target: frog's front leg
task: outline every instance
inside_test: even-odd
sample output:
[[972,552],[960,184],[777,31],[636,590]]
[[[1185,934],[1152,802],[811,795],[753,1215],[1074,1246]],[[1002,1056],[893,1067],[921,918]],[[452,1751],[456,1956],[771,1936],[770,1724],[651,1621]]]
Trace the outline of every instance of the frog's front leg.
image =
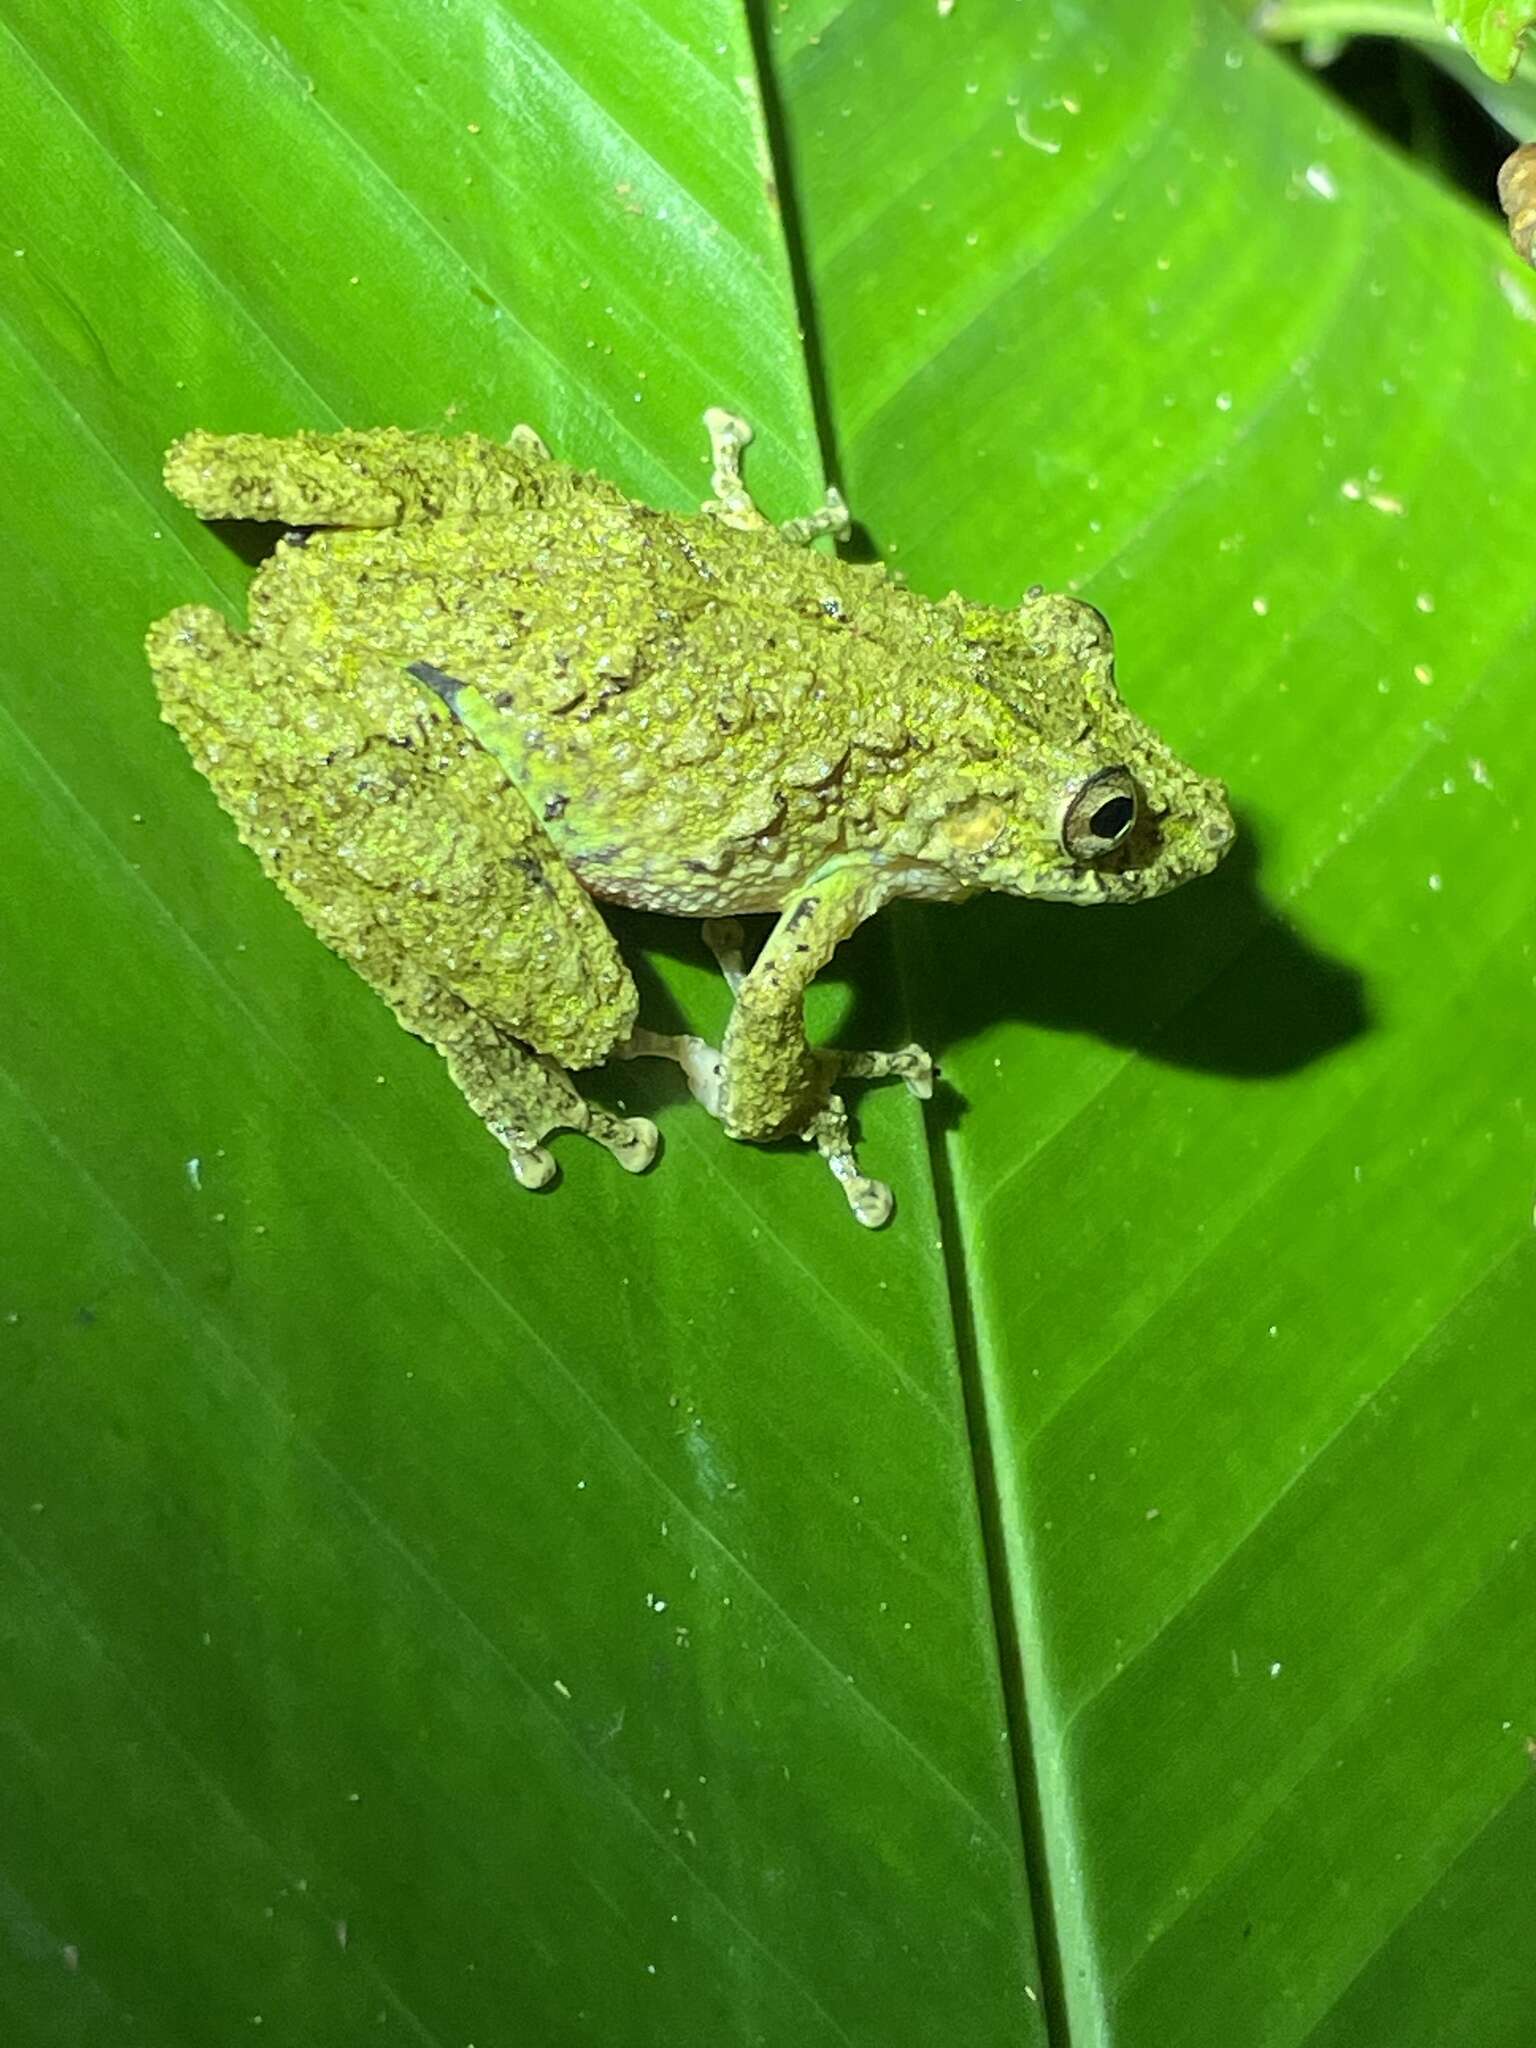
[[203,518],[278,522],[299,527],[384,528],[450,511],[483,513],[509,509],[528,494],[537,471],[550,465],[549,453],[532,429],[519,426],[507,447],[474,435],[443,436],[392,429],[304,432],[278,438],[250,433],[220,435],[198,430],[185,436],[167,452],[164,478],[171,491]]
[[[750,423],[718,407],[710,407],[702,418],[710,436],[713,496],[701,508],[727,526],[743,531],[762,531],[771,524],[755,505],[741,474],[741,452],[753,437]],[[825,503],[810,514],[778,523],[778,533],[791,544],[804,545],[824,534],[846,539],[851,525],[848,509],[835,488],[827,487]]]
[[897,892],[897,876],[889,866],[867,859],[851,858],[828,865],[787,903],[759,957],[744,975],[739,972],[739,933],[728,924],[708,936],[719,940],[721,962],[737,998],[723,1043],[718,1072],[718,1112],[730,1136],[760,1141],[794,1134],[816,1144],[843,1186],[857,1219],[875,1227],[890,1214],[890,1192],[858,1172],[849,1140],[846,1116],[832,1085],[840,1074],[866,1078],[900,1077],[918,1097],[932,1093],[932,1064],[917,1045],[886,1053],[811,1048],[804,1037],[804,996],[810,982],[843,940]]

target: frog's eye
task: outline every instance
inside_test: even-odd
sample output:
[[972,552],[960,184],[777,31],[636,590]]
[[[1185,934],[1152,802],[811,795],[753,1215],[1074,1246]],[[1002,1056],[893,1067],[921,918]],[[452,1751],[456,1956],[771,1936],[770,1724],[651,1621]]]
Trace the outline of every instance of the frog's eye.
[[1121,845],[1135,825],[1138,812],[1137,785],[1128,770],[1122,765],[1099,770],[1078,788],[1068,804],[1062,821],[1062,843],[1073,860],[1086,861],[1101,857]]

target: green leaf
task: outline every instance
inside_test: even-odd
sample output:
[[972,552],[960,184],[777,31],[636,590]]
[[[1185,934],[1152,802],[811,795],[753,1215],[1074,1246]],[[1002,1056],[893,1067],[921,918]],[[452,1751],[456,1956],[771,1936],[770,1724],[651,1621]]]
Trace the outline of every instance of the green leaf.
[[1253,17],[1256,29],[1275,42],[1300,44],[1308,61],[1326,67],[1350,39],[1357,37],[1391,37],[1420,46],[1444,72],[1471,94],[1495,120],[1522,142],[1536,136],[1536,88],[1528,71],[1485,69],[1467,53],[1456,33],[1436,18],[1420,0],[1265,0]]
[[1449,19],[1460,11],[1452,4],[1430,6],[1429,0],[1263,0],[1252,16],[1254,28],[1272,40],[1322,45],[1360,36],[1389,37],[1415,42],[1435,50],[1456,46],[1459,38]]
[[[1060,10],[799,0],[751,26],[727,0],[617,0],[596,18],[553,0],[376,11],[271,0],[64,10],[19,0],[0,45],[9,162],[0,362],[11,459],[1,733],[7,1198],[0,1206],[1,1775],[7,1811],[0,2033],[32,2044],[389,2038],[715,2048],[721,2043],[1524,2048],[1536,1977],[1523,1919],[1536,1826],[1529,1421],[1535,1385],[1529,1062],[1536,844],[1520,822],[1532,764],[1525,550],[1535,297],[1495,230],[1415,175],[1213,7],[1184,0]],[[662,1123],[666,1156],[640,1181],[569,1140],[558,1193],[522,1196],[443,1072],[271,891],[154,711],[142,627],[180,599],[241,605],[245,564],[159,489],[159,451],[185,427],[537,425],[552,445],[673,506],[707,490],[698,414],[719,401],[753,418],[752,482],[775,514],[805,510],[832,470],[873,542],[921,588],[1011,602],[1030,581],[1083,589],[1116,622],[1125,694],[1199,767],[1229,777],[1246,836],[1218,876],[1168,901],[1086,919],[1047,905],[898,906],[846,951],[812,1018],[849,1043],[927,1038],[952,1085],[929,1122],[892,1090],[863,1098],[864,1155],[902,1204],[889,1232],[858,1233],[815,1159],[730,1145],[663,1075],[624,1069],[607,1085]],[[688,929],[632,918],[649,1014],[719,1031],[726,992]]]
[[[1208,10],[1171,4],[1018,30],[1010,10],[977,8],[913,28],[850,9],[786,50],[789,110],[849,502],[918,585],[1007,599],[1031,578],[1080,586],[1116,621],[1125,689],[1197,763],[1230,775],[1248,846],[1207,888],[1097,921],[993,901],[924,923],[924,978],[966,1112],[950,1145],[981,1381],[1072,2040],[1133,2044],[1443,2041],[1455,2012],[1467,2040],[1522,2040],[1536,1982],[1510,1913],[1531,1826],[1532,1645],[1529,1469],[1532,1109],[1526,1081],[1536,864],[1518,825],[1532,755],[1525,691],[1530,599],[1515,562],[1532,376],[1529,290],[1491,228],[1380,151],[1290,69]],[[881,190],[859,176],[895,103],[914,142],[900,178]]]
[[[263,879],[157,714],[141,647],[144,625],[178,599],[242,600],[244,564],[160,489],[159,451],[188,425],[456,424],[503,435],[518,418],[652,498],[685,506],[709,491],[701,411],[721,399],[752,415],[756,483],[785,512],[820,497],[814,428],[745,26],[730,6],[615,9],[598,39],[564,6],[377,17],[300,8],[125,5],[79,14],[23,6],[4,45],[6,127],[20,176],[7,196],[5,401],[18,482],[6,497],[5,826],[6,1152],[14,1177],[0,1227],[6,1555],[14,1575],[2,1656],[13,1967],[0,1972],[0,2035],[20,2043],[245,2038],[336,2044],[388,2032],[446,2041],[868,2041],[891,2021],[986,2040],[1019,2033],[1036,1973],[964,1416],[918,1118],[891,1097],[873,1106],[868,1145],[902,1185],[902,1234],[861,1234],[817,1161],[738,1149],[662,1081],[666,1163],[640,1183],[584,1144],[562,1146],[563,1189],[523,1196],[435,1058],[311,935]],[[718,1031],[726,991],[690,931],[670,981],[692,1016]]]
[[1482,70],[1494,79],[1507,81],[1513,76],[1524,45],[1524,40],[1536,18],[1536,6],[1525,4],[1525,0],[1435,0],[1435,16],[1452,30]]

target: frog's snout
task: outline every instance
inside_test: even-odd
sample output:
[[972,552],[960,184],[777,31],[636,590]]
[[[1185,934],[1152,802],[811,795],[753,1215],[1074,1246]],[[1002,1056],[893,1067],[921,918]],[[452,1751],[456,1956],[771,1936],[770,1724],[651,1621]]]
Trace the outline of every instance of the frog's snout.
[[1201,779],[1197,800],[1161,823],[1162,856],[1168,871],[1164,886],[1210,873],[1220,863],[1236,837],[1236,826],[1224,784],[1216,779]]
[[1204,783],[1205,798],[1201,838],[1207,854],[1206,871],[1215,868],[1237,838],[1237,829],[1226,786],[1222,781],[1212,778]]
[[1134,826],[1120,846],[1094,863],[1095,870],[1108,884],[1108,899],[1125,901],[1165,891],[1212,871],[1219,864],[1237,834],[1224,783],[1214,779],[1186,777],[1181,789],[1143,792],[1143,806]]

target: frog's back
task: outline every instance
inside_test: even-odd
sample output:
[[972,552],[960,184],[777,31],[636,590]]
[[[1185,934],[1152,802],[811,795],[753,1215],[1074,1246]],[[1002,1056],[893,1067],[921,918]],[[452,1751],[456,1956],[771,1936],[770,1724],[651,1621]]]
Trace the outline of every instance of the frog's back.
[[958,614],[914,596],[873,570],[789,545],[774,529],[736,530],[716,518],[646,508],[597,479],[551,464],[505,503],[371,530],[326,530],[279,549],[252,587],[252,640],[336,681],[351,700],[370,678],[425,665],[474,687],[506,720],[497,758],[591,893],[638,906],[696,915],[774,908],[826,860],[854,845],[891,845],[921,835],[906,815],[905,781],[931,753],[974,739],[984,747],[997,709],[967,682]]
[[[898,827],[901,776],[936,745],[952,743],[980,709],[961,677],[963,662],[937,659],[934,641],[959,630],[944,607],[927,605],[874,571],[792,547],[771,530],[741,533],[712,518],[669,513],[622,501],[589,500],[576,508],[519,507],[503,517],[368,534],[318,535],[305,553],[301,576],[314,575],[316,547],[328,558],[296,626],[393,652],[401,668],[419,660],[476,687],[507,720],[499,757],[593,893],[644,907],[698,914],[774,907],[818,865],[855,839],[887,839]],[[319,596],[337,573],[356,582],[346,600]]]
[[914,848],[922,834],[908,815],[907,782],[948,747],[992,744],[998,707],[968,681],[957,616],[887,581],[883,572],[791,547],[774,530],[737,532],[712,519],[633,507],[611,528],[602,574],[552,558],[540,602],[480,686],[504,717],[518,785],[593,893],[640,907],[700,916],[777,908],[826,861],[855,847]]

